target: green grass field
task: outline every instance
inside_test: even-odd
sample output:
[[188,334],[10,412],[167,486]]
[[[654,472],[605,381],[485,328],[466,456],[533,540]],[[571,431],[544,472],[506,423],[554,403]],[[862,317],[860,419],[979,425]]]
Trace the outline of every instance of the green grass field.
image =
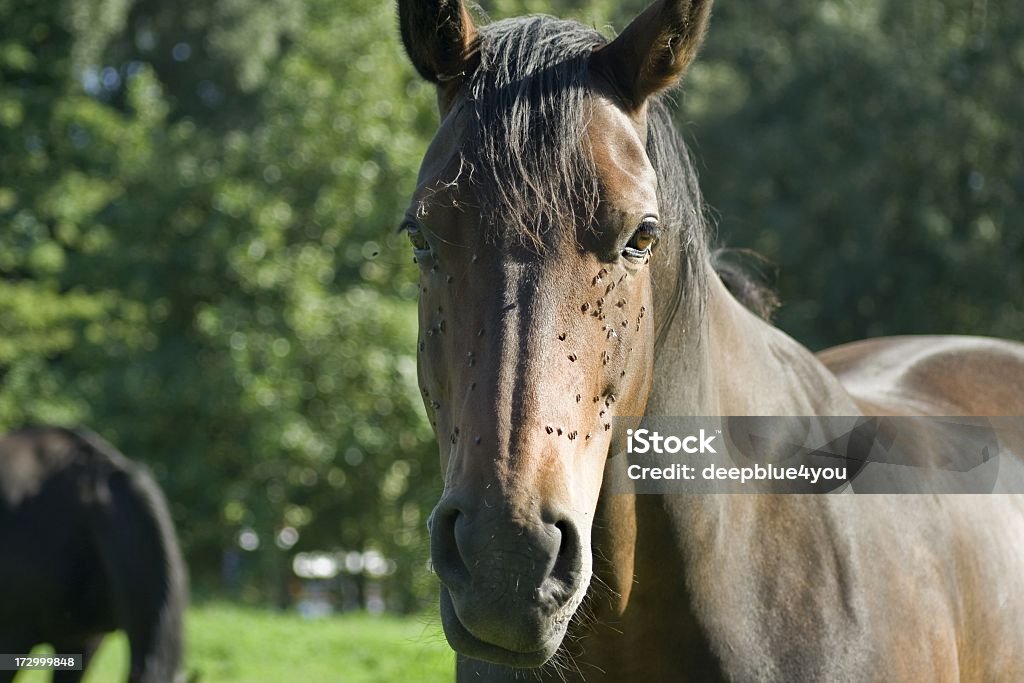
[[[199,672],[201,683],[389,683],[401,681],[420,683],[449,682],[454,680],[454,656],[444,639],[439,624],[420,618],[375,617],[362,614],[346,615],[316,620],[305,620],[295,615],[221,604],[195,606],[189,611],[187,623],[188,670]],[[127,662],[127,640],[119,633],[108,637],[89,670],[84,683],[120,683],[126,680]],[[49,683],[50,672],[21,673],[14,683]]]

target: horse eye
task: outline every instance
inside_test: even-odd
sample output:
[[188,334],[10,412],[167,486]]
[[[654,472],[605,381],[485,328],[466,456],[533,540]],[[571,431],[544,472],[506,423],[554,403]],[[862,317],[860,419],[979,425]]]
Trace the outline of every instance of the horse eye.
[[645,258],[650,252],[658,239],[657,233],[658,229],[657,219],[649,216],[643,219],[639,226],[633,234],[623,250],[623,255],[634,260]]

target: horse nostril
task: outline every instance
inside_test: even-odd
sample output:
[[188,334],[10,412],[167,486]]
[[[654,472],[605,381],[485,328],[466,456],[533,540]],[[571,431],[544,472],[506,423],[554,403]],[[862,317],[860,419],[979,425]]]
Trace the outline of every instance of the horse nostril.
[[574,586],[581,570],[582,561],[580,537],[576,525],[569,520],[561,520],[553,525],[560,533],[560,543],[557,555],[549,577],[568,586]]
[[479,511],[468,511],[452,499],[440,501],[431,516],[430,527],[431,555],[434,572],[456,600],[468,600],[471,594],[483,592],[500,592],[506,581],[519,585],[538,587],[545,585],[552,596],[563,596],[572,593],[578,587],[583,561],[579,530],[568,516],[552,515],[558,521],[552,522],[536,518],[534,524],[524,524],[522,519],[513,521],[504,515],[481,515]]
[[456,528],[462,512],[453,505],[441,503],[435,509],[431,517],[430,534],[432,561],[435,573],[446,586],[452,587],[469,582],[469,571],[462,556],[457,539]]

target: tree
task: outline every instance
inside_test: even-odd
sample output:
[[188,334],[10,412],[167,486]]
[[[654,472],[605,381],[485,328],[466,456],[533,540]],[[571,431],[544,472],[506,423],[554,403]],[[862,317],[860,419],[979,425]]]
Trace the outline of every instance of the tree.
[[777,262],[782,300],[779,325],[815,347],[881,334],[955,332],[1024,338],[1024,313],[1020,306],[1024,276],[1021,192],[1024,187],[1024,142],[1016,130],[1024,112],[1024,95],[1015,86],[1024,64],[1007,56],[1020,52],[1023,15],[1014,8],[981,1],[904,2],[880,1],[867,3],[760,3],[756,6],[719,5],[706,48],[688,82],[680,122],[690,121],[706,194],[718,213],[720,235],[734,246],[753,246]]
[[[342,12],[332,3],[279,3],[272,12],[260,3],[226,3],[169,9],[162,3],[137,2],[119,9],[106,34],[98,37],[89,24],[72,24],[45,63],[48,89],[22,75],[17,96],[38,103],[39,114],[21,117],[3,136],[5,162],[12,162],[6,210],[16,231],[4,230],[0,261],[11,296],[5,310],[0,422],[10,427],[24,420],[87,421],[133,456],[149,461],[166,489],[200,589],[216,577],[222,551],[244,526],[256,529],[272,554],[274,534],[285,525],[300,530],[299,548],[379,548],[405,566],[422,567],[423,493],[436,487],[433,449],[415,385],[415,290],[405,248],[394,234],[433,115],[430,95],[404,68],[397,41],[379,39],[392,30],[391,8],[368,2],[350,3]],[[43,2],[34,20],[8,37],[57,33],[67,6]],[[40,173],[18,155],[18,146],[37,137],[46,157]],[[416,595],[407,590],[398,600],[411,607]]]

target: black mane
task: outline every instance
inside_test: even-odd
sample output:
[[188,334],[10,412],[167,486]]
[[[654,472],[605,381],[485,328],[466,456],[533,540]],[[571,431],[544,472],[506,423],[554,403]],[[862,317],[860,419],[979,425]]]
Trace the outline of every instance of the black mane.
[[473,110],[462,156],[465,168],[469,169],[486,224],[500,227],[498,238],[516,237],[540,247],[543,234],[553,226],[570,228],[591,221],[598,202],[597,176],[591,154],[582,141],[588,118],[589,58],[594,49],[608,42],[600,33],[576,23],[545,16],[528,16],[501,21],[479,28],[479,64],[467,83],[468,105]]

